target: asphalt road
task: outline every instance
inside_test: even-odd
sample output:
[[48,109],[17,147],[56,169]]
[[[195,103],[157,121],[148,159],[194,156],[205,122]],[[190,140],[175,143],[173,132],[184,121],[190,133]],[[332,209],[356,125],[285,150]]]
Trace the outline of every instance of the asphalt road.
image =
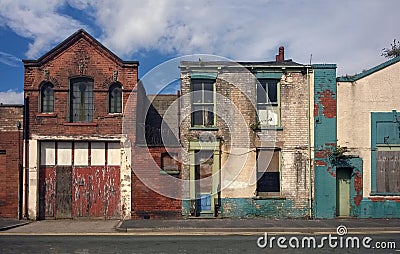
[[[388,249],[381,250],[360,248],[361,249],[349,248],[338,248],[340,244],[339,239],[337,241],[338,247],[334,248],[329,247],[329,241],[324,241],[324,248],[301,248],[301,242],[304,235],[291,235],[293,236],[281,235],[287,240],[281,244],[289,245],[289,239],[291,244],[295,245],[297,239],[301,240],[299,249],[294,249],[289,246],[287,249],[282,249],[277,246],[277,238],[273,243],[274,247],[259,248],[257,243],[259,236],[145,236],[123,235],[102,235],[98,236],[82,235],[75,235],[71,236],[67,235],[40,236],[36,235],[0,235],[0,253],[25,253],[29,254],[38,253],[74,253],[79,254],[102,253],[186,253],[194,254],[199,253],[203,254],[208,253],[289,253],[400,253],[400,234],[381,234],[379,235],[367,235],[373,239],[368,243],[372,248],[376,242],[385,243],[394,242],[396,247],[392,246]],[[316,236],[317,246],[324,235]],[[263,238],[258,242],[262,245],[265,243]],[[271,241],[271,236],[267,236],[267,242]],[[356,236],[361,240],[366,236]]]

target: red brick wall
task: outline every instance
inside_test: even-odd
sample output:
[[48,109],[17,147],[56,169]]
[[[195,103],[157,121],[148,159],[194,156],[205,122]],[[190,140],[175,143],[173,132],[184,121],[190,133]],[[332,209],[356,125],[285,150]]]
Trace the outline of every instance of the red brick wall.
[[[17,124],[18,120],[22,124],[22,114],[23,108],[20,106],[0,106],[0,184],[0,218],[18,218],[19,176],[19,165],[22,165],[22,128],[20,133],[17,128]],[[6,154],[1,154],[5,151]]]
[[[138,74],[137,63],[129,63],[122,61],[106,50],[89,36],[82,32],[76,35],[76,37],[62,43],[61,49],[57,48],[52,51],[37,61],[25,61],[24,85],[25,95],[29,97],[29,116],[30,134],[51,136],[49,135],[95,135],[120,134],[122,127],[122,114],[109,114],[107,109],[108,105],[108,88],[113,82],[114,71],[118,71],[118,81],[123,85],[123,107],[126,105],[132,90],[136,89]],[[94,110],[93,124],[69,124],[69,78],[80,76],[90,77],[94,79]],[[39,99],[39,93],[40,85],[46,81],[50,81],[54,86],[54,93],[55,99],[54,114],[40,114]],[[131,104],[135,106],[136,96],[134,94]]]
[[[137,147],[133,156],[132,163],[133,170],[132,179],[132,218],[137,219],[161,219],[180,218],[182,203],[180,199],[182,185],[180,181],[180,174],[176,177],[160,173],[161,158],[161,154],[167,151],[162,147]],[[177,199],[170,197],[172,196],[177,197]]]

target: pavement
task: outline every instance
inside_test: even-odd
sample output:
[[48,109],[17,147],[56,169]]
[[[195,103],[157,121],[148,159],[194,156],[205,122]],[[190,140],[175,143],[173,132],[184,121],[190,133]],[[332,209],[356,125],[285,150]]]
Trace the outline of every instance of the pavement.
[[381,234],[400,233],[400,219],[340,219],[318,220],[290,219],[228,219],[193,219],[171,220],[90,220],[85,219],[32,221],[9,219],[0,219],[0,235],[11,234],[46,235],[80,235],[84,234],[93,235],[123,234],[140,235],[257,235],[263,232],[267,232],[271,234],[328,234],[326,233],[336,234],[339,230],[345,231],[349,234]]

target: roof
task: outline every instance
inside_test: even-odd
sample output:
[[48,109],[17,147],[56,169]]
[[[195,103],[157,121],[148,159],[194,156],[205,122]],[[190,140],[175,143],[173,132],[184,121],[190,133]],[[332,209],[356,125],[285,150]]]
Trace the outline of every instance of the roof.
[[26,65],[33,66],[37,66],[41,65],[54,57],[64,50],[69,47],[77,41],[82,38],[86,38],[87,40],[91,41],[96,44],[112,58],[123,65],[137,65],[140,63],[137,61],[124,61],[103,45],[87,32],[83,29],[80,29],[70,36],[63,41],[51,50],[36,60],[34,59],[27,59],[21,61]]
[[0,107],[24,107],[24,105],[22,104],[6,104],[0,103]]
[[239,67],[256,68],[258,67],[263,68],[272,67],[276,68],[295,67],[299,67],[303,68],[308,66],[293,61],[290,59],[282,61],[269,61],[265,62],[259,61],[260,62],[254,61],[237,61],[239,62],[231,61],[201,61],[199,58],[199,61],[181,61],[180,66],[181,67],[189,66],[192,67]]
[[383,63],[372,68],[355,75],[351,76],[347,76],[339,77],[337,79],[338,82],[353,82],[372,74],[385,68],[400,61],[400,56],[399,56],[397,57],[396,57]]

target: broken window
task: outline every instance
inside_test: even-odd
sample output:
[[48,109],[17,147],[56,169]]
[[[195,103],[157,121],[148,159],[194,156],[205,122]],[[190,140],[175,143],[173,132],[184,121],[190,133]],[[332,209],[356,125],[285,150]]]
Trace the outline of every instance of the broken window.
[[50,113],[54,112],[54,93],[53,86],[50,82],[43,84],[40,89],[40,112],[45,113]]
[[215,119],[214,110],[215,106],[214,91],[214,80],[210,79],[203,79],[205,80],[197,79],[193,79],[192,82],[192,116],[191,114],[192,127],[200,127],[215,126]]
[[93,100],[93,79],[84,77],[80,77],[78,78],[74,78],[70,80],[71,84],[70,95],[70,122],[92,122],[93,120],[94,105]]
[[257,193],[260,194],[279,194],[280,192],[280,149],[258,149],[257,152]]
[[257,106],[258,120],[261,127],[276,127],[280,126],[280,98],[279,79],[258,79],[257,90]]
[[109,89],[108,99],[109,99],[108,105],[109,113],[122,113],[122,88],[121,84],[117,83],[113,84],[112,84]]
[[378,193],[400,193],[400,151],[377,151],[376,160],[376,189]]

